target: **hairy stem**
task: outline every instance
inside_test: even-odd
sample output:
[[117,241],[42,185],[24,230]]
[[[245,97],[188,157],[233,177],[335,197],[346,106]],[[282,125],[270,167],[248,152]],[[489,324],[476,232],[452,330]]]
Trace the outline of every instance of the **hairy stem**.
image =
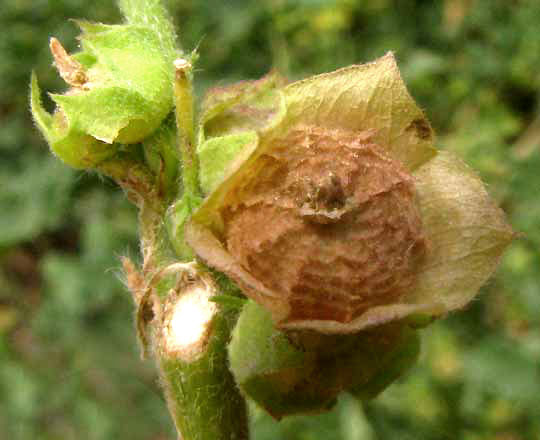
[[[228,366],[227,345],[238,314],[238,310],[222,307],[211,301],[212,297],[219,294],[211,275],[195,263],[177,263],[166,259],[148,267],[159,267],[163,276],[156,276],[154,270],[153,279],[157,280],[155,287],[156,299],[161,305],[161,311],[153,320],[153,348],[160,371],[170,413],[175,423],[180,440],[247,440],[249,435],[246,404],[238,389]],[[192,79],[192,66],[187,60],[179,59],[174,62],[176,70],[174,88],[178,140],[183,166],[183,200],[189,202],[185,205],[189,215],[197,207],[201,197],[194,125]],[[163,228],[157,228],[155,241],[170,240]],[[182,255],[176,258],[182,260]]]
[[185,362],[179,358],[169,357],[166,353],[162,353],[161,362],[162,379],[165,384],[168,403],[177,428],[182,440],[248,440],[247,411],[245,401],[239,393],[233,378],[228,369],[226,346],[230,338],[230,330],[236,320],[236,313],[219,311],[213,320],[212,331],[205,353],[199,358],[191,362]]
[[173,53],[176,51],[175,44],[176,37],[173,23],[168,12],[164,6],[162,0],[119,0],[118,3],[120,10],[128,22],[135,25],[142,25],[146,27],[151,27],[159,36],[163,50],[169,53]]
[[194,108],[192,78],[192,66],[190,62],[184,58],[175,59],[175,69],[174,92],[176,112],[176,118],[178,137],[178,145],[180,150],[183,167],[183,186],[184,194],[193,197],[197,197],[201,194],[199,185],[198,174],[199,171],[198,160],[196,153],[196,147],[194,123]]

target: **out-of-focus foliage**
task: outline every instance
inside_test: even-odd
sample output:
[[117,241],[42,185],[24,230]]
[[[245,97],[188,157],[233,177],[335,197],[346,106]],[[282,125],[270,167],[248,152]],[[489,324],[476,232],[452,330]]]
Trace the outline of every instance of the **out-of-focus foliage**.
[[[439,146],[456,151],[490,183],[489,190],[506,210],[515,229],[524,234],[509,249],[496,276],[470,308],[425,330],[423,356],[410,374],[364,408],[346,395],[328,415],[287,418],[278,424],[254,407],[253,428],[255,440],[307,440],[328,439],[361,440],[392,439],[539,440],[540,429],[540,110],[538,103],[540,87],[540,3],[536,0],[447,0],[435,2],[416,0],[313,0],[205,1],[181,0],[168,2],[186,50],[200,46],[199,91],[213,84],[260,77],[274,66],[292,79],[375,58],[394,49],[411,93],[424,108],[439,135]],[[0,439],[115,439],[152,440],[172,438],[173,431],[152,366],[140,361],[133,329],[131,301],[117,275],[120,254],[137,255],[135,211],[112,184],[87,174],[73,172],[53,158],[31,122],[28,110],[28,87],[31,67],[37,69],[43,89],[62,91],[48,52],[48,38],[54,34],[69,49],[75,49],[77,29],[67,18],[84,18],[114,24],[120,17],[112,1],[46,0],[5,0],[0,9],[0,321]]]

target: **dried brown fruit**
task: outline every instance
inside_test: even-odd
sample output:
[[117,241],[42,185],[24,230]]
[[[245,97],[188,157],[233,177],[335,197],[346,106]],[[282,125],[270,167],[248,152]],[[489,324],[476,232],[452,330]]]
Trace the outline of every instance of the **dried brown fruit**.
[[207,185],[211,192],[186,226],[186,239],[199,257],[237,282],[245,294],[269,310],[276,325],[282,329],[313,330],[323,333],[350,333],[411,316],[438,317],[467,304],[495,269],[501,254],[514,235],[503,213],[491,200],[479,178],[451,153],[435,151],[433,131],[424,115],[407,92],[391,53],[372,63],[345,68],[288,85],[280,91],[284,108],[274,125],[264,129],[253,128],[255,134],[219,172],[209,166],[205,175],[221,177]]

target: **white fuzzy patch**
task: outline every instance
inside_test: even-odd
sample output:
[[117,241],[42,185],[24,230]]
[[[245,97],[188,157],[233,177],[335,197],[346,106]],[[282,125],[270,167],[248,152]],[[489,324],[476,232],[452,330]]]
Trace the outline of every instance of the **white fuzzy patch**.
[[196,358],[199,353],[201,353],[209,337],[209,332],[212,320],[217,312],[216,304],[209,299],[213,292],[205,285],[201,283],[196,283],[188,288],[171,307],[164,326],[166,351],[170,354],[176,354],[187,361]]

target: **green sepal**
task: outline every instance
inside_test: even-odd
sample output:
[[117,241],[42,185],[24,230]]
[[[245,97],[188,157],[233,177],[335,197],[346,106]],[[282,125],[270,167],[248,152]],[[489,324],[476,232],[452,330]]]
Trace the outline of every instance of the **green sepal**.
[[83,50],[75,58],[87,68],[88,89],[74,94],[56,96],[52,97],[62,109],[69,121],[76,117],[81,131],[107,143],[117,142],[128,143],[139,142],[156,129],[172,107],[172,63],[174,54],[161,51],[162,45],[158,36],[153,30],[144,27],[132,25],[106,25],[83,22],[77,22],[82,29],[81,42]]
[[150,29],[157,35],[160,42],[161,50],[170,56],[174,57],[177,50],[177,45],[175,28],[173,21],[162,0],[119,0],[117,5],[128,23],[135,25],[139,25]]
[[187,245],[184,236],[184,226],[186,222],[202,202],[202,198],[198,196],[186,193],[184,193],[183,197],[168,210],[166,217],[166,225],[170,241],[180,261],[192,261],[195,256],[190,246]]
[[286,115],[285,98],[281,90],[286,81],[274,71],[262,78],[254,81],[243,81],[229,86],[210,89],[203,100],[199,122],[199,144],[197,153],[199,158],[200,168],[200,182],[203,193],[209,194],[216,189],[219,185],[238,165],[244,161],[246,152],[251,152],[257,147],[259,134],[268,131],[280,123]]
[[31,110],[34,121],[42,133],[45,137],[48,142],[50,134],[52,125],[52,116],[43,108],[41,100],[41,93],[38,82],[37,77],[34,71],[32,71],[31,78],[31,89],[30,98]]
[[235,158],[242,149],[249,145],[256,145],[258,141],[258,137],[255,131],[248,131],[240,133],[226,136],[211,138],[198,147],[198,152],[200,171],[200,183],[203,193],[208,194],[216,188],[227,174],[227,170]]
[[[335,396],[323,397],[307,390],[301,390],[300,387],[315,369],[315,360],[312,354],[304,351],[291,343],[284,334],[275,329],[269,314],[266,310],[252,301],[248,301],[244,307],[241,313],[228,348],[230,368],[241,391],[257,403],[277,419],[289,414],[321,411],[327,408],[333,401]],[[317,387],[318,383],[313,382],[313,386]]]
[[[174,41],[174,35],[170,35],[169,41],[163,41],[164,36],[159,34],[151,27],[139,24],[108,25],[83,21],[76,21],[82,32],[80,36],[82,51],[74,55],[78,61],[95,70],[89,72],[90,78],[98,80],[100,84],[112,84],[136,91],[147,99],[154,101],[169,100],[172,96],[172,85],[165,82],[173,78],[172,62],[176,54],[173,47]],[[164,91],[168,96],[160,96]],[[95,61],[90,64],[91,59]]]
[[160,186],[160,193],[168,199],[174,197],[179,185],[178,184],[180,170],[178,165],[180,161],[179,154],[177,147],[177,137],[175,122],[173,117],[166,119],[156,131],[142,143],[143,151],[146,163],[157,178]]
[[[369,400],[376,397],[390,385],[402,376],[414,366],[418,359],[420,352],[421,345],[420,337],[416,331],[404,324],[397,339],[391,346],[389,350],[374,349],[375,353],[369,359],[373,362],[377,362],[378,366],[374,375],[365,383],[361,382],[352,386],[348,391],[355,396],[363,400]],[[366,354],[369,354],[370,347],[366,347],[367,351]]]
[[75,168],[92,168],[115,154],[116,146],[109,145],[79,131],[73,127],[68,127],[63,114],[58,112],[53,115],[49,114],[43,107],[41,101],[40,90],[36,75],[32,72],[31,83],[31,110],[33,118],[37,126],[47,141],[53,153],[69,165]]
[[[60,95],[54,94],[50,95],[66,117],[69,129],[85,133],[96,139],[110,144],[116,141],[123,143],[131,143],[139,141],[156,128],[153,121],[145,120],[145,115],[149,113],[150,109],[146,102],[138,93],[117,87],[92,90],[84,94],[72,95]],[[145,135],[140,136],[141,132]]]

